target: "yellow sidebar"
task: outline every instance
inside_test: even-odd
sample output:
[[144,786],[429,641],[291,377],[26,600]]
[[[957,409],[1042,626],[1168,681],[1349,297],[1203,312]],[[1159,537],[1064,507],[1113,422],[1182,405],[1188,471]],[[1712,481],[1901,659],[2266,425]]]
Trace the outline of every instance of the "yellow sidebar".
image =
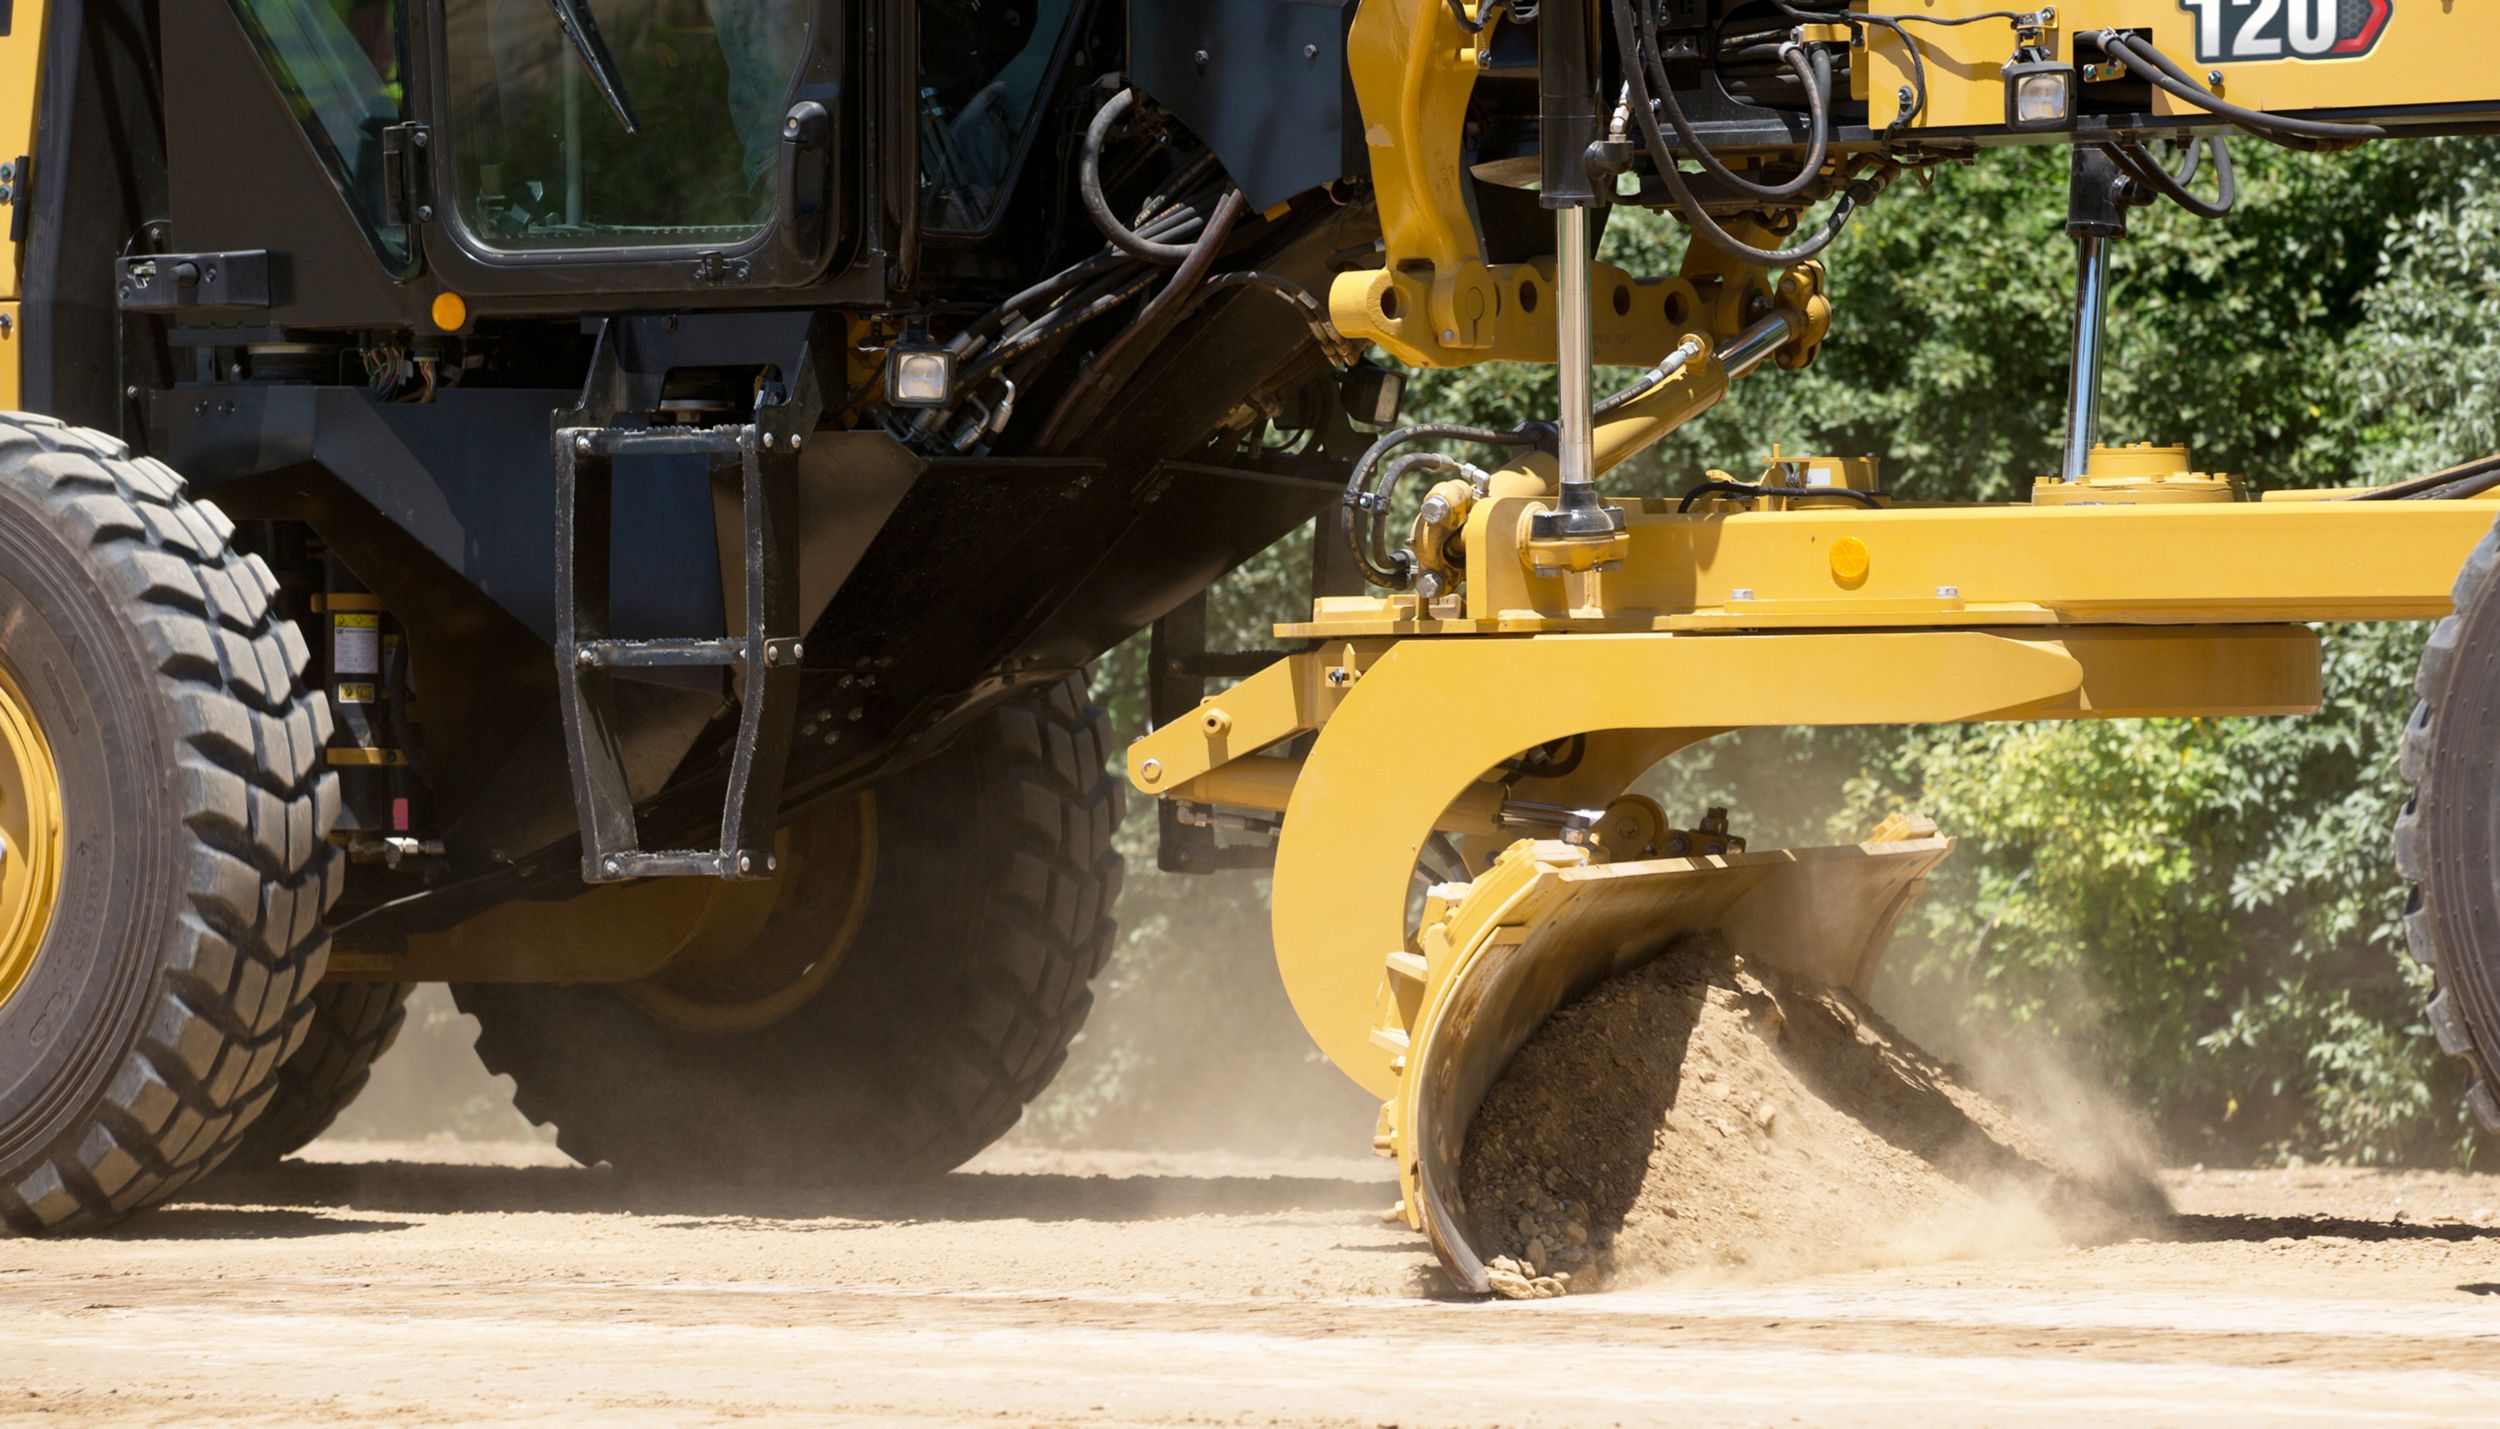
[[0,221],[0,409],[13,410],[21,405],[20,251],[12,236],[20,230],[18,202],[27,191],[27,157],[33,152],[42,49],[48,8],[44,0],[21,0],[11,8],[12,24],[0,37],[0,167]]
[[19,322],[19,303],[13,299],[0,304],[0,410],[18,410],[21,404],[21,338]]

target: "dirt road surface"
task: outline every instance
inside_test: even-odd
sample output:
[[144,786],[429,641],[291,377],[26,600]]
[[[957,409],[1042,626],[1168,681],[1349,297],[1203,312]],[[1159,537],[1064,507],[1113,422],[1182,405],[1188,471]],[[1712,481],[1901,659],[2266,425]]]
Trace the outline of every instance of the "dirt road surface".
[[1664,1286],[1527,1304],[1438,1299],[1418,1241],[1380,1216],[1393,1191],[1381,1164],[995,1152],[935,1190],[907,1199],[836,1198],[785,1187],[659,1188],[557,1164],[543,1148],[441,1149],[346,1144],[140,1220],[102,1240],[0,1242],[0,1419],[49,1423],[705,1421],[1312,1424],[1659,1423],[2455,1422],[2500,1419],[2500,1177],[2328,1171],[2179,1173],[2171,1186],[2182,1214],[2138,1241],[1882,1268],[1775,1283]]

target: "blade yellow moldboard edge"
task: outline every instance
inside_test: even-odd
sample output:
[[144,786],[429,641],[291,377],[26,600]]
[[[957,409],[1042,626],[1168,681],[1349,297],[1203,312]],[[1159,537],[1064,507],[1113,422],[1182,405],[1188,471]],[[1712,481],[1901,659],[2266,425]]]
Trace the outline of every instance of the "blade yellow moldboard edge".
[[1427,936],[1429,972],[1410,1042],[1410,1060],[1387,1118],[1408,1218],[1428,1239],[1456,1285],[1479,1294],[1490,1289],[1459,1187],[1459,1160],[1476,1111],[1505,1067],[1548,1016],[1604,980],[1645,963],[1687,935],[1714,934],[1736,952],[1817,982],[1845,985],[1863,994],[1902,914],[1954,843],[1925,825],[1893,822],[1874,841],[1852,846],[1749,852],[1722,857],[1595,864],[1582,849],[1551,842],[1522,843],[1505,853],[1446,918],[1447,946]]

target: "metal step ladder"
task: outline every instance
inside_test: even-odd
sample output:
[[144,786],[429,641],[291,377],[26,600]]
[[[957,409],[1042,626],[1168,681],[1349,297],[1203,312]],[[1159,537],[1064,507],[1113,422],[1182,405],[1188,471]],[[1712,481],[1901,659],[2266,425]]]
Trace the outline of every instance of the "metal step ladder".
[[[761,881],[777,874],[773,837],[794,725],[803,648],[799,628],[796,490],[803,425],[813,425],[808,403],[773,402],[767,397],[750,424],[701,428],[636,428],[560,424],[553,435],[556,479],[556,652],[561,708],[583,841],[583,877],[594,884],[673,875]],[[613,475],[618,458],[700,454],[715,477],[735,475],[742,505],[743,632],[728,636],[616,639],[611,622]],[[707,667],[734,671],[740,708],[716,848],[643,849],[617,727],[616,681],[624,670]]]

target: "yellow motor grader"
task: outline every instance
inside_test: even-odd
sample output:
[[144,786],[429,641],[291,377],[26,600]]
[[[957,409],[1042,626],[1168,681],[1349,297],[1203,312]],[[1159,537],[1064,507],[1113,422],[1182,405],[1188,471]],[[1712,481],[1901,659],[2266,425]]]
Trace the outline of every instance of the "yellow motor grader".
[[[2318,620],[2438,620],[2406,759],[2418,793],[2398,832],[2441,1045],[2472,1060],[2486,1118],[2500,1041],[2494,457],[2373,491],[2266,493],[2171,446],[2102,446],[2096,415],[2109,246],[2143,204],[2228,211],[2233,138],[2326,149],[2500,124],[2486,54],[2500,21],[2428,0],[1537,0],[29,0],[0,8],[0,206],[0,608],[0,1223],[29,1232],[101,1226],[226,1165],[287,1155],[355,1096],[415,983],[449,982],[521,1105],[582,1161],[849,1180],[945,1170],[1003,1132],[1059,1066],[1111,943],[1121,793],[1088,662],[1151,626],[1156,729],[1128,750],[1128,784],[1157,800],[1167,868],[1273,860],[1275,947],[1294,1007],[1329,1060],[1376,1095],[1410,1216],[1463,1286],[1486,1286],[1452,1170],[1478,1100],[1541,1019],[1593,982],[1701,930],[1823,980],[1862,986],[1948,838],[1899,818],[1850,848],[1751,850],[1716,816],[1680,829],[1634,785],[1675,750],[1744,727],[2303,712],[2319,700]],[[2016,505],[1899,502],[1875,457],[1794,452],[1662,502],[1606,498],[1606,473],[1750,380],[1810,365],[1835,319],[1818,258],[1903,177],[2005,144],[2067,146],[2078,278],[2064,459]],[[1201,595],[1225,570],[1317,521],[1313,608],[1262,655],[1207,651]],[[1402,374],[1404,368],[1555,364],[1559,410],[1522,428],[1398,424]],[[1691,235],[1676,273],[1628,273],[1595,257],[1610,206],[1669,212]]]

